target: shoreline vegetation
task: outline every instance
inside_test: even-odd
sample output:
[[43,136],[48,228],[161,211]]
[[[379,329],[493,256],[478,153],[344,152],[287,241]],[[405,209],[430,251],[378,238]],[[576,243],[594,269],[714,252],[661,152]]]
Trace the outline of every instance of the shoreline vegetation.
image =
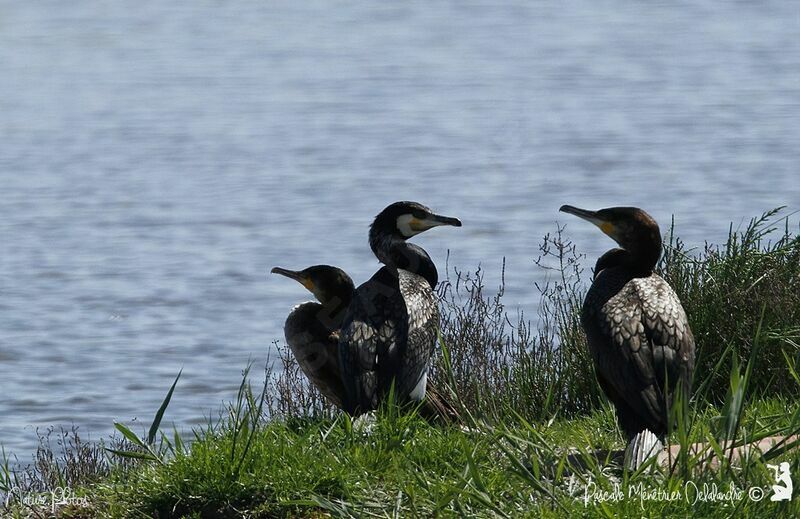
[[0,517],[371,517],[440,516],[560,517],[693,516],[792,517],[800,513],[800,486],[787,501],[771,501],[783,465],[800,485],[800,400],[800,235],[781,207],[753,219],[743,230],[730,227],[727,243],[689,251],[671,227],[657,271],[672,285],[684,305],[697,341],[697,359],[692,398],[678,398],[667,461],[654,460],[633,473],[621,468],[615,457],[624,446],[612,409],[597,385],[579,321],[579,310],[592,273],[586,266],[595,260],[580,255],[561,227],[543,238],[536,266],[549,270],[548,282],[535,287],[541,294],[537,328],[523,315],[504,306],[502,285],[495,293],[486,290],[481,272],[454,272],[438,287],[442,311],[440,345],[430,371],[431,386],[452,411],[443,423],[422,419],[421,410],[387,403],[371,419],[352,419],[335,411],[305,379],[287,348],[277,341],[279,357],[256,390],[250,384],[250,368],[245,369],[237,397],[217,419],[185,436],[163,425],[173,390],[180,391],[179,374],[147,432],[141,435],[118,423],[119,435],[106,442],[84,444],[76,430],[45,432],[31,464],[16,471],[5,452],[0,460]]

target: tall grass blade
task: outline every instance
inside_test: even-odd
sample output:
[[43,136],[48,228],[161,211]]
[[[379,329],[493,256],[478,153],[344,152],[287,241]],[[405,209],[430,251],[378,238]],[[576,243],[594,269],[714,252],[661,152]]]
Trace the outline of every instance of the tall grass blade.
[[178,381],[182,373],[182,368],[176,377],[167,394],[161,404],[155,415],[147,436],[147,445],[153,445],[157,436],[163,416],[169,404]]

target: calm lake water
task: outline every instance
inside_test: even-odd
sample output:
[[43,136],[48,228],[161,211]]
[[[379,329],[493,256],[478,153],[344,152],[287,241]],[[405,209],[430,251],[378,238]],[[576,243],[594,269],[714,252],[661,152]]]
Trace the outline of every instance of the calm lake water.
[[405,2],[398,6],[333,2],[102,2],[0,2],[0,443],[24,461],[35,446],[37,427],[76,425],[93,440],[108,436],[114,420],[132,421],[139,432],[150,420],[179,369],[184,371],[165,420],[185,429],[202,422],[234,397],[242,369],[253,359],[257,380],[291,306],[309,298],[301,286],[267,273],[271,266],[301,268],[318,262],[339,265],[361,283],[378,267],[365,238],[371,218],[391,201],[410,198],[462,219],[464,227],[436,229],[415,239],[443,267],[448,248],[451,264],[469,270],[482,264],[490,286],[497,285],[502,258],[506,257],[507,303],[534,316],[538,297],[533,285],[544,275],[533,263],[541,236],[562,223],[591,261],[612,243],[589,225],[556,212],[563,202],[581,206],[640,205],[666,226],[674,213],[679,234],[694,246],[724,238],[728,228],[779,204],[800,210],[800,15],[795,2],[694,2],[662,4],[588,0],[547,6],[534,3]]

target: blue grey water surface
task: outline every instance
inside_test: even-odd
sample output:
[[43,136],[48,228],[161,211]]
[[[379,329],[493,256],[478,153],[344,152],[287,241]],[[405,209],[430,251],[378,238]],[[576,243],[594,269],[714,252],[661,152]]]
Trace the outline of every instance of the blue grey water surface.
[[179,369],[184,372],[165,420],[185,429],[202,422],[233,396],[249,358],[261,372],[291,306],[309,297],[300,286],[267,273],[273,265],[298,268],[317,263],[339,264],[361,283],[378,267],[365,240],[370,219],[389,202],[412,198],[463,220],[463,228],[438,228],[416,239],[442,267],[449,249],[450,265],[472,270],[481,263],[493,287],[506,257],[507,304],[535,317],[538,296],[533,284],[545,275],[533,263],[541,236],[561,222],[591,259],[612,244],[593,227],[556,212],[563,202],[593,208],[622,204],[643,206],[665,225],[674,213],[679,234],[692,246],[723,239],[728,228],[777,205],[800,210],[800,11],[796,2],[630,2],[614,0],[563,2],[325,2],[2,1],[0,10],[0,443],[24,459],[36,444],[35,428],[73,424],[94,440],[110,434],[113,420],[148,422]]

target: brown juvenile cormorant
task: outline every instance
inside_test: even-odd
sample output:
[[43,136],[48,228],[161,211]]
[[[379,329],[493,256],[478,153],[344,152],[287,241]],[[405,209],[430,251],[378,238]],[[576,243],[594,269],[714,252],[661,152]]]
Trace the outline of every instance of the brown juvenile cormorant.
[[[669,411],[675,391],[680,386],[688,399],[694,364],[695,344],[684,310],[675,292],[654,270],[662,251],[661,237],[658,225],[648,213],[636,207],[617,207],[591,211],[563,205],[560,211],[575,215],[596,225],[622,247],[609,250],[598,259],[592,285],[586,296],[582,310],[581,319],[600,386],[616,408],[618,421],[629,442],[629,454],[638,457],[630,449],[639,450],[634,440],[643,430],[649,430],[663,441],[669,429]],[[635,467],[644,460],[639,459],[630,466]]]
[[315,296],[319,303],[311,302],[302,303],[294,308],[286,320],[284,328],[285,337],[301,369],[306,376],[331,403],[341,408],[343,404],[344,387],[342,381],[338,352],[339,330],[346,311],[353,297],[355,288],[352,280],[345,272],[338,268],[326,265],[315,265],[300,271],[293,271],[278,267],[273,268],[271,272],[282,275],[299,282]]
[[342,325],[339,352],[346,395],[344,409],[354,415],[376,409],[393,384],[398,401],[420,400],[424,397],[427,380],[428,361],[434,349],[439,322],[438,303],[433,291],[438,281],[438,274],[434,263],[423,249],[406,241],[410,237],[440,225],[462,226],[459,219],[437,215],[423,205],[413,202],[395,202],[377,215],[370,228],[369,241],[372,251],[384,266],[358,288]]

